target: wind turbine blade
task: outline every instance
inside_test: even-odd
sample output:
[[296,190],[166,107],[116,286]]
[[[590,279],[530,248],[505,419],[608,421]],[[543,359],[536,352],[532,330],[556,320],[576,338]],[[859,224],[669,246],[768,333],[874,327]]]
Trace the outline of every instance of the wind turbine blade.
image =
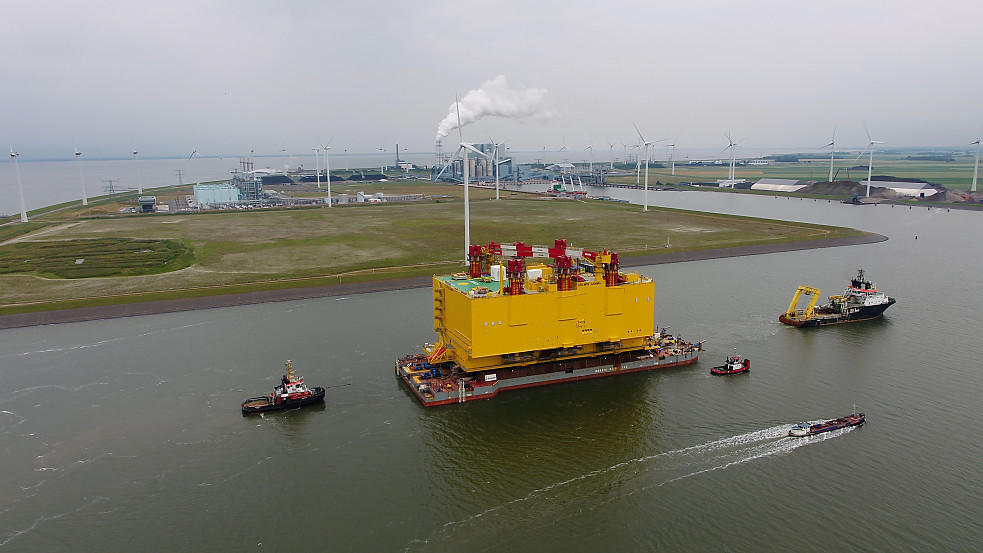
[[644,136],[643,138],[642,134],[635,123],[633,121],[633,126],[635,129],[640,139],[643,144],[645,141]]
[[490,157],[485,153],[480,150],[476,149],[473,145],[466,143],[462,143],[459,148],[465,148],[475,153],[485,157],[488,158]]
[[869,130],[865,122],[864,124],[865,132],[867,136],[869,142],[873,142],[870,135]]
[[460,140],[461,144],[464,142],[463,137],[463,132],[461,126],[460,109],[460,104],[459,99],[456,94],[455,99],[455,107],[457,116],[458,128]]
[[461,152],[464,146],[463,143],[455,153],[455,154],[448,159],[441,170],[435,178],[435,180],[439,180],[440,177],[448,167],[452,164],[454,160],[458,158],[458,156]]

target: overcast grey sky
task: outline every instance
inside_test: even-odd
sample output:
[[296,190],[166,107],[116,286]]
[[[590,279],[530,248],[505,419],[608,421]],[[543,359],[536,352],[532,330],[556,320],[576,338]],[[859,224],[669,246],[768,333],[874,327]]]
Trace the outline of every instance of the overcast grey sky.
[[751,152],[823,146],[836,125],[838,146],[865,146],[864,122],[885,146],[961,146],[975,139],[983,126],[983,3],[966,0],[957,2],[830,0],[640,2],[615,1],[280,1],[16,1],[5,1],[1,29],[0,135],[25,158],[70,156],[76,144],[89,156],[125,156],[134,147],[147,157],[184,154],[229,155],[307,151],[320,140],[351,152],[374,152],[380,145],[431,152],[437,128],[456,98],[503,74],[511,90],[546,89],[543,110],[551,117],[483,118],[464,128],[467,140],[485,141],[489,133],[517,150],[558,149],[582,150],[592,140],[601,157],[612,143],[637,141],[632,122],[649,138],[671,138],[685,148],[724,148],[728,130]]

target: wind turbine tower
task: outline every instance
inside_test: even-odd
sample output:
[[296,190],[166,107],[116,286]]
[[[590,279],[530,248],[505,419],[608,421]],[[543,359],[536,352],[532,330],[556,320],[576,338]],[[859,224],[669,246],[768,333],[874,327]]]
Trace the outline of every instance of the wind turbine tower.
[[10,155],[14,162],[18,186],[19,199],[21,214],[21,223],[27,223],[28,221],[24,198],[21,177],[18,162],[19,153],[15,152],[10,148]]
[[833,182],[834,174],[833,168],[834,164],[835,150],[835,126],[833,132],[831,142],[822,147],[830,147],[831,149],[830,169],[828,178],[828,182]]
[[467,265],[469,261],[468,252],[470,245],[470,221],[469,198],[469,181],[468,150],[487,158],[487,154],[475,148],[473,144],[464,141],[461,127],[460,116],[460,101],[456,98],[455,106],[457,110],[458,128],[460,140],[459,147],[453,156],[448,159],[444,166],[438,174],[435,180],[438,180],[443,173],[453,162],[458,155],[461,155],[464,185],[465,236],[464,261]]
[[736,143],[732,139],[729,133],[725,136],[727,136],[729,143],[728,148],[731,149],[731,161],[729,169],[728,179],[731,183],[732,188],[735,177],[736,150]]
[[[328,206],[330,208],[332,204],[331,197],[331,185],[329,163],[329,157],[328,152],[331,148],[327,145],[321,144],[321,147],[324,152],[325,160],[326,183]],[[329,139],[329,144],[331,141]]]
[[76,147],[75,154],[79,170],[82,193],[82,206],[88,206],[85,184],[84,177],[81,164],[81,153]]
[[975,144],[977,146],[975,160],[974,171],[971,189],[971,192],[977,192],[977,180],[978,174],[979,158],[981,139],[977,139],[977,141],[969,144],[971,145]]
[[138,177],[138,194],[141,195],[143,194],[142,185],[142,179],[140,169],[139,159],[138,154],[140,153],[136,150],[133,150],[134,159],[135,159]]
[[874,148],[874,144],[883,144],[883,142],[873,140],[870,136],[869,131],[865,124],[865,129],[868,139],[868,144],[864,151],[863,151],[858,155],[857,160],[859,160],[868,149],[869,151],[868,176],[866,190],[866,197],[869,197],[872,174],[872,163]]
[[650,146],[655,142],[646,141],[635,124],[633,122],[633,125],[640,138],[641,142],[640,146],[644,146],[645,154],[645,169],[644,192],[644,204],[643,211],[647,213],[648,207],[648,189],[649,167],[649,156]]

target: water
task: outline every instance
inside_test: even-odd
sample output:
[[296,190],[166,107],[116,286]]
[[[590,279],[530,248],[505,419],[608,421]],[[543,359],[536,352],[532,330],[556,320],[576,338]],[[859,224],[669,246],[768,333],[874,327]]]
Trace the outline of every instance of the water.
[[[231,171],[239,167],[239,157],[206,157],[172,159],[82,160],[82,176],[79,171],[79,163],[75,161],[18,161],[27,211],[74,200],[82,201],[82,179],[84,176],[86,195],[90,198],[107,194],[108,181],[112,180],[116,190],[137,190],[141,184],[144,189],[217,180],[229,180]],[[329,161],[333,172],[357,168],[377,172],[384,163],[390,166],[388,173],[392,174],[395,156],[390,153],[376,155],[366,154],[346,154],[332,152]],[[0,163],[0,216],[20,213],[15,166],[12,162]],[[307,156],[254,157],[254,166],[258,169],[267,168],[278,171],[302,167],[311,171],[319,166],[323,170],[323,155],[316,163],[312,152]],[[401,159],[422,165],[433,164],[434,154],[400,154]]]
[[[656,324],[705,343],[708,350],[695,366],[505,393],[492,400],[425,410],[392,375],[392,360],[433,339],[429,290],[423,289],[0,331],[0,551],[160,550],[163,546],[203,551],[287,551],[302,547],[338,551],[849,551],[975,551],[983,530],[977,514],[983,493],[979,464],[983,448],[970,427],[983,416],[982,348],[976,326],[983,303],[972,280],[983,271],[983,257],[977,238],[983,218],[978,212],[841,205],[797,199],[669,192],[649,195],[653,204],[853,226],[890,236],[884,243],[640,268],[656,280]],[[882,320],[803,331],[776,322],[800,283],[838,294],[860,266],[897,302]],[[241,399],[272,390],[288,357],[310,384],[329,386],[326,405],[250,419],[238,414]],[[866,425],[799,440],[784,437],[788,424],[847,414],[855,404],[869,416]],[[752,360],[751,373],[724,378],[708,374],[733,349]]]

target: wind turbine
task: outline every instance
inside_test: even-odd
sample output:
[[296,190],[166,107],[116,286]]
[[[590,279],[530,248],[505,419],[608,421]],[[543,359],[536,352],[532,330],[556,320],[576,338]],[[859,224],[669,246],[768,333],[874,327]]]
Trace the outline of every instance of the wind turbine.
[[24,198],[21,177],[18,162],[19,153],[13,151],[11,146],[10,155],[14,162],[18,185],[19,200],[21,213],[21,223],[27,223],[28,221]]
[[317,188],[320,189],[320,170],[319,166],[320,152],[320,148],[316,146],[312,148],[314,152],[316,163],[316,176]]
[[977,146],[976,153],[973,178],[971,189],[971,192],[977,192],[977,178],[978,174],[979,158],[981,139],[978,138],[975,142],[969,144],[971,145],[975,144]]
[[828,182],[833,182],[834,175],[833,168],[835,152],[835,126],[833,132],[831,142],[821,148],[830,147],[831,149],[830,171],[829,173]]
[[731,149],[731,162],[729,168],[729,173],[728,180],[733,188],[733,182],[735,178],[736,148],[737,144],[736,142],[732,140],[730,133],[728,132],[725,136],[728,138],[729,144],[726,149],[728,148]]
[[[328,205],[329,209],[332,205],[331,198],[331,185],[329,163],[329,158],[328,151],[330,150],[330,146],[328,146],[322,143],[321,147],[324,152],[325,164],[326,182]],[[329,139],[329,144],[331,141]]]
[[613,150],[614,144],[609,141],[608,140],[609,148],[609,157],[610,161],[609,170],[613,171]]
[[857,161],[862,157],[865,152],[869,151],[868,176],[866,190],[866,196],[868,199],[871,185],[872,171],[872,163],[874,147],[875,144],[883,144],[883,142],[873,140],[870,136],[869,131],[865,123],[865,129],[868,139],[868,146],[860,153],[855,161]]
[[592,176],[593,174],[593,164],[592,166],[593,158],[593,153],[592,136],[589,141],[589,145],[585,149],[585,151],[590,151],[589,158],[589,170]]
[[450,157],[435,179],[438,180],[443,173],[459,154],[461,154],[464,185],[465,230],[464,262],[468,264],[468,251],[470,244],[470,231],[469,188],[468,153],[469,150],[481,156],[488,157],[485,153],[475,148],[473,144],[464,141],[460,118],[460,101],[456,98],[455,106],[457,111],[458,127],[460,142],[459,147],[453,156]]
[[82,193],[82,205],[84,206],[88,205],[85,184],[84,177],[81,164],[81,153],[76,147],[75,154],[79,170]]
[[[495,188],[496,192],[496,200],[500,199],[499,191],[500,173],[500,164],[506,162],[504,161],[499,161],[499,147],[506,142],[495,142],[489,134],[489,139],[492,143],[494,148],[493,154],[494,158],[493,162],[495,169],[495,174],[496,184]],[[511,161],[510,159],[506,161]]]
[[675,148],[675,144],[673,143],[665,146],[670,149],[669,159],[671,166],[671,175],[674,176],[675,174],[675,154],[674,156]]
[[[194,157],[198,154],[197,150],[193,150],[193,151],[189,156],[188,161],[190,165],[190,163],[193,157]],[[200,185],[200,175],[196,175],[197,179],[197,184]]]
[[142,181],[140,169],[139,159],[138,154],[140,153],[136,150],[133,150],[133,153],[136,164],[138,176],[138,194],[143,195],[142,186]]
[[376,148],[381,152],[382,158],[380,169],[381,174],[385,177],[385,154],[386,150],[384,147],[380,146],[380,147]]
[[633,122],[633,125],[640,138],[641,142],[640,146],[644,146],[646,159],[645,162],[645,170],[644,195],[644,204],[643,211],[647,212],[648,208],[648,189],[649,167],[649,153],[651,145],[655,144],[655,142],[645,140],[637,126]]

